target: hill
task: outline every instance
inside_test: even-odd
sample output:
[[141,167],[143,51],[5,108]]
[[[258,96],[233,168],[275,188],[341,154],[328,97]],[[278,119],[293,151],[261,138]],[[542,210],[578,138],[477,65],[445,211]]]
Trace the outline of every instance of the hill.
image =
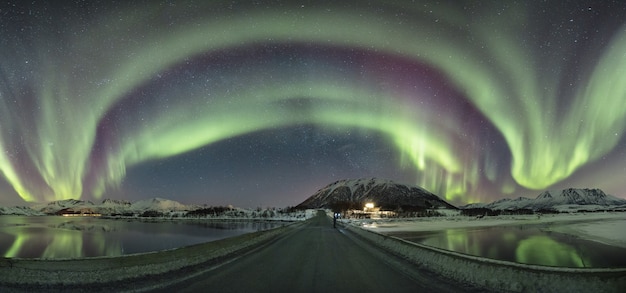
[[173,200],[158,198],[153,198],[132,202],[125,200],[104,199],[100,204],[89,201],[70,199],[37,204],[30,206],[0,207],[0,215],[35,216],[70,214],[87,216],[140,217],[144,218],[148,217],[171,218],[189,217],[194,218],[229,219],[257,219],[291,221],[297,221],[309,218],[316,214],[311,211],[298,211],[288,207],[281,209],[267,207],[254,209],[238,208],[230,206],[186,205]]
[[147,211],[155,211],[160,213],[185,212],[199,209],[202,206],[192,205],[184,205],[178,202],[171,200],[159,198],[152,198],[131,203],[130,201],[122,200],[106,199],[99,203],[94,203],[90,201],[78,200],[73,199],[53,201],[48,203],[40,203],[29,207],[25,206],[19,207],[0,207],[0,215],[28,215],[26,216],[39,215],[70,214],[91,214],[114,215],[131,215],[140,214]]
[[535,211],[546,210],[551,210],[564,212],[567,211],[577,211],[586,210],[590,211],[597,210],[603,210],[622,209],[626,208],[626,200],[605,194],[601,189],[586,189],[567,188],[569,189],[545,191],[540,194],[534,199],[523,197],[512,199],[501,199],[488,204],[482,204],[482,203],[466,205],[461,209],[480,208],[486,208],[494,210],[517,210],[526,209]]
[[396,183],[390,180],[371,178],[368,179],[353,179],[336,181],[319,190],[313,195],[297,206],[295,208],[304,209],[333,208],[339,205],[345,208],[354,209],[362,209],[365,202],[372,202],[377,206],[387,210],[394,210],[398,209],[409,210],[439,208],[458,209],[434,194],[420,187]]

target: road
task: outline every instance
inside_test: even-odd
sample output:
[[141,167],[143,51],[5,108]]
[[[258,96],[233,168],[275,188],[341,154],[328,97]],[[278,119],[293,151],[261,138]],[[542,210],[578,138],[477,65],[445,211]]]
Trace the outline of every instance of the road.
[[427,272],[420,271],[417,267],[384,252],[366,243],[342,228],[333,228],[332,221],[322,211],[317,216],[311,219],[300,228],[290,232],[273,242],[235,260],[190,279],[163,289],[162,292],[391,292],[453,292],[464,291],[463,287],[456,287]]

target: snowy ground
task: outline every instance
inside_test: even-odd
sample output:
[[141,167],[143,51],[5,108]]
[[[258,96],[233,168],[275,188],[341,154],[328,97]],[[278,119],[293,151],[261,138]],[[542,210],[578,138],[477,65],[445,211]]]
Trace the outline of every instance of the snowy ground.
[[483,227],[506,225],[548,225],[547,229],[552,231],[572,235],[584,239],[596,241],[615,246],[626,247],[626,212],[607,212],[603,213],[583,213],[544,215],[540,216],[534,215],[523,215],[486,217],[479,219],[473,217],[461,216],[436,217],[405,219],[344,219],[340,221],[358,225],[366,229],[380,233],[433,231],[462,228]]

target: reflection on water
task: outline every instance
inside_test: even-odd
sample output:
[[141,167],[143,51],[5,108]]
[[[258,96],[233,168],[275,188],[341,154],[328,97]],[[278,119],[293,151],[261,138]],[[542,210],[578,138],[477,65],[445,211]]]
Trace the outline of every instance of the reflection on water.
[[7,257],[34,258],[71,258],[105,256],[116,256],[128,254],[164,250],[226,238],[257,231],[270,229],[282,224],[277,223],[255,222],[145,222],[134,220],[119,220],[85,217],[68,218],[51,216],[45,217],[0,216],[0,255]]
[[581,248],[581,251],[577,251],[575,247],[562,243],[556,241],[547,236],[532,236],[519,242],[516,252],[516,258],[519,263],[528,263],[541,264],[553,266],[574,267],[579,267],[592,266],[592,261],[585,254],[584,248]]
[[502,227],[455,229],[433,232],[391,233],[390,234],[410,241],[462,253],[484,257],[521,263],[565,267],[626,267],[626,248],[616,247],[592,241],[581,239],[563,234],[545,231],[539,227],[508,226]]

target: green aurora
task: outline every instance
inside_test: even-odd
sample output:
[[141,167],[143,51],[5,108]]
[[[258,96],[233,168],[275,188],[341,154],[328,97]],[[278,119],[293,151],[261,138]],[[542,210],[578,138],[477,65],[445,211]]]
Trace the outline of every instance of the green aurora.
[[[398,156],[397,167],[413,177],[412,182],[456,202],[472,202],[530,190],[540,190],[564,183],[580,170],[608,157],[624,162],[622,138],[626,127],[626,29],[621,20],[599,26],[594,19],[606,17],[608,8],[585,7],[572,16],[549,4],[502,4],[498,1],[473,7],[438,4],[415,5],[402,2],[372,2],[365,6],[350,2],[301,5],[273,2],[262,7],[240,3],[233,8],[221,1],[180,3],[152,2],[114,7],[96,1],[86,8],[70,7],[67,17],[58,17],[62,8],[25,5],[1,10],[15,17],[2,19],[2,34],[6,36],[0,50],[2,61],[0,88],[0,171],[13,189],[25,202],[85,197],[100,198],[121,187],[129,169],[146,163],[179,156],[220,142],[268,130],[286,129],[300,125],[314,125],[331,136],[351,132],[363,137],[376,132]],[[438,76],[431,85],[424,76],[411,76],[407,69],[423,69]],[[624,189],[613,177],[607,183],[591,181],[614,192]],[[447,99],[437,96],[441,92],[463,97]],[[350,61],[348,52],[357,52],[363,56]],[[253,51],[259,58],[242,56]],[[544,9],[545,16],[537,15],[538,8]],[[28,9],[31,15],[19,14]],[[612,172],[616,165],[607,165]]]

